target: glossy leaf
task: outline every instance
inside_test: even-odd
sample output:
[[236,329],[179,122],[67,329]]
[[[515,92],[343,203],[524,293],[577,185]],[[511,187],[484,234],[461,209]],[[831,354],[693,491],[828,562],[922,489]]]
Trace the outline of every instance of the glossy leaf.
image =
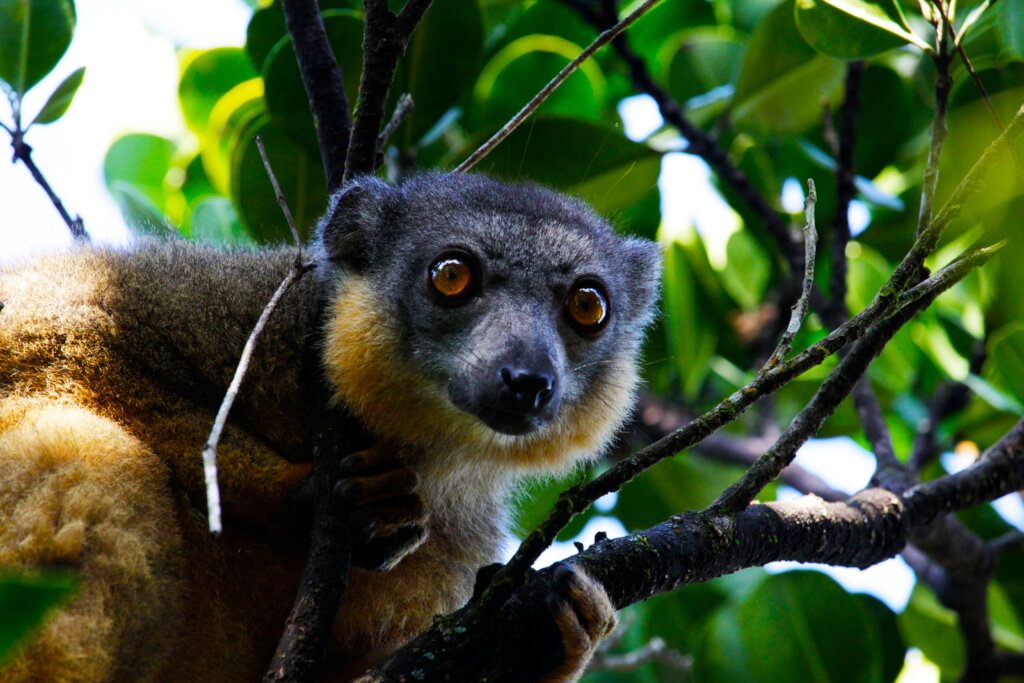
[[189,234],[191,239],[206,243],[229,245],[236,245],[250,241],[248,234],[240,223],[238,215],[230,200],[224,197],[214,195],[200,198],[190,206],[188,218]]
[[[656,188],[661,155],[644,145],[632,142],[622,136],[621,130],[605,124],[555,117],[538,117],[530,120],[506,139],[479,164],[478,170],[510,180],[533,180],[577,194],[594,203],[600,212],[612,218],[620,211],[629,207]],[[448,164],[458,163],[490,135],[480,136],[455,154]]]
[[696,653],[695,680],[774,682],[807,681],[846,683],[883,681],[885,656],[875,615],[864,599],[846,592],[830,578],[817,572],[795,571],[766,577],[756,589],[732,609],[719,609]]
[[786,0],[772,11],[758,26],[748,46],[737,82],[734,98],[733,120],[739,129],[760,134],[798,133],[818,123],[821,117],[823,98],[836,106],[841,97],[845,68],[842,62],[820,54],[806,44],[797,29],[791,0]]
[[[265,59],[262,74],[264,82],[266,107],[276,125],[287,133],[309,153],[319,156],[319,147],[314,121],[290,37],[284,37],[276,44]],[[358,91],[362,57],[361,45],[363,26],[361,14],[350,10],[331,10],[324,13],[324,24],[332,50],[341,67],[347,97],[350,105],[354,105]]]
[[326,183],[319,156],[314,156],[292,143],[291,139],[264,114],[251,120],[235,138],[236,143],[232,151],[231,196],[244,227],[252,239],[258,243],[269,244],[292,241],[290,230],[277,201],[253,138],[257,135],[262,136],[268,157],[287,200],[301,238],[305,241],[311,228],[326,206]]
[[1002,45],[1010,54],[1019,59],[1024,59],[1024,0],[1005,0],[1000,3],[995,11],[999,14],[998,29]]
[[686,102],[692,98],[733,82],[738,74],[743,54],[743,45],[730,30],[702,28],[679,33],[664,46],[657,62],[668,65],[666,83],[669,90],[678,102]]
[[178,90],[178,96],[185,120],[190,129],[199,134],[205,132],[211,111],[220,99],[234,87],[257,76],[245,51],[240,48],[217,48],[190,55],[184,62]]
[[52,94],[42,109],[36,117],[32,125],[41,125],[51,123],[62,117],[69,107],[84,78],[85,67],[80,67],[67,77]]
[[397,74],[392,92],[392,102],[401,93],[411,94],[415,107],[399,133],[406,146],[415,143],[435,125],[445,112],[457,105],[461,96],[472,87],[473,80],[480,66],[483,44],[483,30],[480,10],[475,0],[436,0],[422,22],[417,28]]
[[795,0],[795,19],[801,34],[810,45],[823,54],[845,60],[863,59],[909,43],[925,49],[930,49],[927,44],[899,23],[893,0],[882,0],[881,4],[867,0]]
[[717,340],[716,326],[705,324],[704,317],[708,310],[702,304],[703,296],[695,271],[685,248],[679,242],[672,242],[665,251],[663,302],[664,325],[669,348],[673,351],[673,361],[677,370],[684,395],[692,399],[696,396],[708,371],[708,363],[715,351]]
[[166,224],[166,204],[167,194],[164,179],[169,169],[176,145],[168,139],[148,134],[130,134],[121,137],[112,144],[104,160],[104,176],[108,189],[118,202],[128,224],[143,231],[162,230]]
[[0,80],[4,81],[16,95],[21,96],[48,74],[57,64],[70,44],[76,21],[74,5],[71,0],[0,0]]
[[16,644],[38,626],[47,612],[69,596],[77,587],[78,581],[70,575],[57,573],[38,575],[28,575],[5,573],[0,575],[0,613],[3,617],[0,621],[0,666]]
[[[584,49],[559,36],[547,35],[529,35],[511,42],[494,55],[483,68],[474,88],[474,96],[482,111],[483,123],[501,124],[517,112],[569,62]],[[594,120],[599,119],[602,111],[605,79],[599,67],[592,60],[583,63],[540,108],[538,112]]]
[[989,339],[987,360],[984,369],[985,376],[997,387],[1002,389],[1019,401],[1024,400],[1024,322],[1014,322],[995,332]]

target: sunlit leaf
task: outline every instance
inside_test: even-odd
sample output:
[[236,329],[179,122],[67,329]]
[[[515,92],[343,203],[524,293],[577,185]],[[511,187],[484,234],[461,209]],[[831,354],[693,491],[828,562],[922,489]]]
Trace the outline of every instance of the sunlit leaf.
[[22,95],[48,74],[57,64],[70,44],[76,21],[75,9],[72,0],[0,0],[0,79],[8,84],[15,94]]
[[796,22],[801,34],[810,45],[823,54],[841,59],[852,60],[866,58],[909,43],[914,44],[923,49],[930,49],[928,45],[899,23],[899,18],[892,0],[883,0],[879,4],[868,0],[796,0],[795,7]]
[[201,134],[206,130],[210,114],[219,100],[234,87],[257,76],[245,51],[240,48],[217,48],[191,54],[184,62],[177,92],[186,123],[193,132]]
[[33,122],[33,125],[51,123],[62,117],[69,107],[75,94],[83,81],[85,71],[85,67],[80,67],[67,77],[52,94]]
[[804,41],[796,27],[791,0],[787,0],[774,9],[758,26],[749,44],[737,81],[734,101],[733,120],[738,128],[745,131],[775,134],[800,132],[820,121],[823,100],[836,104],[841,96],[846,69],[841,61],[819,54]]

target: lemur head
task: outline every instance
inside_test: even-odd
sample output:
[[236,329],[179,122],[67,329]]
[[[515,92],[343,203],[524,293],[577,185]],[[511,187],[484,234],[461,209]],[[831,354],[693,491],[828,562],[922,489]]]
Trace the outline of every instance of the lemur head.
[[636,380],[635,361],[644,328],[652,316],[660,272],[660,252],[653,242],[618,235],[584,203],[533,184],[505,184],[484,176],[436,173],[418,176],[393,187],[368,176],[344,186],[334,197],[318,231],[319,271],[333,285],[332,314],[325,337],[324,359],[338,396],[375,431],[413,444],[485,452],[519,466],[567,464],[600,450],[628,412]]

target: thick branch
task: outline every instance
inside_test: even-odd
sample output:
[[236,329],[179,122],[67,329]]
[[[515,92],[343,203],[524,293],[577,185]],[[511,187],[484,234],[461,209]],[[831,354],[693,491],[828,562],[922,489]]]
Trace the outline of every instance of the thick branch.
[[344,175],[346,180],[375,171],[378,143],[384,122],[386,101],[398,63],[405,53],[414,30],[431,4],[431,0],[408,0],[398,16],[389,11],[387,0],[364,0],[365,22],[363,63],[360,86]]
[[[679,515],[643,532],[598,543],[568,561],[581,565],[603,584],[618,609],[682,585],[702,582],[743,568],[783,560],[866,567],[892,556],[904,547],[910,534],[933,522],[941,514],[992,500],[1024,486],[1024,420],[975,464],[959,473],[914,488],[904,499],[884,489],[867,489],[841,503],[826,503],[812,495],[796,501],[752,505],[735,514],[722,514],[711,509]],[[479,601],[444,619],[378,667],[364,680],[380,682],[405,680],[408,671],[416,670],[426,680],[451,680],[528,681],[537,671],[518,665],[539,660],[547,638],[555,638],[544,601],[551,589],[551,568],[532,573],[528,581],[498,610],[483,609]],[[1016,664],[1012,655],[1001,655],[996,658],[1002,668]]]
[[326,176],[328,192],[332,193],[341,186],[344,174],[344,164],[352,128],[350,108],[344,88],[342,73],[328,42],[321,15],[316,0],[282,0],[282,7],[299,65],[302,78],[309,100],[317,131],[322,161]]

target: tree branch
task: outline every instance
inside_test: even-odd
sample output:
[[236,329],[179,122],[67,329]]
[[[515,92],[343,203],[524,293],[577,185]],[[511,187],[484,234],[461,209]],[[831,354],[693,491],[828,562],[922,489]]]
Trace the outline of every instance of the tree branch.
[[83,219],[79,215],[72,219],[60,199],[46,180],[41,171],[36,165],[31,157],[32,148],[24,140],[24,131],[17,128],[13,131],[7,129],[12,138],[12,145],[14,152],[13,157],[15,161],[20,160],[24,163],[37,183],[44,191],[68,227],[73,237],[77,241],[88,242],[90,238],[84,227]]
[[343,75],[328,42],[322,18],[316,0],[281,0],[288,31],[291,37],[316,126],[322,162],[326,175],[328,192],[332,193],[340,187],[344,176],[344,168],[352,127],[351,109],[344,89]]
[[432,0],[408,0],[397,17],[390,11],[386,0],[364,0],[365,19],[363,67],[353,126],[345,166],[344,180],[375,172],[378,142],[384,121],[386,101],[398,63],[405,53],[414,30],[431,4]]

